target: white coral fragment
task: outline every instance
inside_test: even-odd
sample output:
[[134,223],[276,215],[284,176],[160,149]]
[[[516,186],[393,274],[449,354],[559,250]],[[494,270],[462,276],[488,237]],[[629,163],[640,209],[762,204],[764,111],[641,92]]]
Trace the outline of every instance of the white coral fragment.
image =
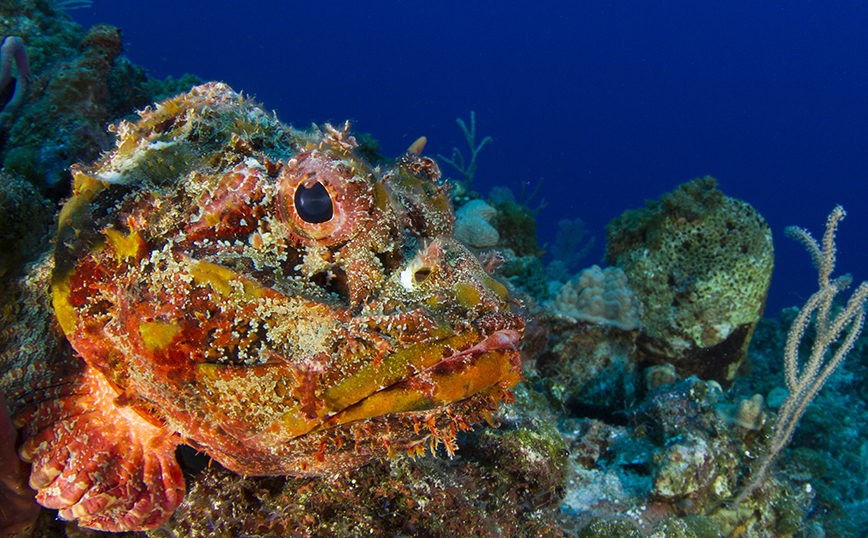
[[469,201],[456,211],[456,218],[454,235],[458,239],[472,247],[479,249],[494,247],[499,241],[499,232],[489,223],[497,213],[496,209],[484,201],[478,199]]

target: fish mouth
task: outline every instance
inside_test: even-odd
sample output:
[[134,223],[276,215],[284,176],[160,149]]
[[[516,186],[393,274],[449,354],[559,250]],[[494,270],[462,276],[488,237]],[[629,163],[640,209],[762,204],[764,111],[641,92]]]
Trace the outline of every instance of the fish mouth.
[[356,422],[388,415],[412,414],[448,406],[481,393],[503,393],[521,381],[521,361],[518,347],[522,334],[521,317],[501,313],[497,316],[499,327],[483,332],[477,327],[431,339],[396,350],[377,363],[369,363],[331,387],[322,390],[312,375],[310,388],[296,391],[307,395],[283,411],[281,416],[261,433],[272,442],[278,439],[289,440]]
[[[197,393],[208,396],[206,411],[219,419],[212,430],[190,431],[188,437],[228,469],[249,474],[312,474],[358,464],[376,456],[406,449],[417,455],[427,441],[443,443],[453,449],[456,430],[491,418],[499,402],[511,399],[508,391],[522,379],[520,345],[525,325],[521,314],[512,311],[507,288],[484,271],[473,254],[448,238],[427,244],[417,257],[391,273],[374,300],[356,313],[337,311],[324,304],[306,318],[329,321],[334,330],[326,345],[317,350],[310,346],[304,358],[279,357],[266,363],[251,365],[202,363],[195,366]],[[316,327],[295,323],[296,332]]]
[[[442,444],[450,455],[455,452],[455,433],[481,421],[494,422],[492,415],[501,401],[511,401],[509,390],[521,380],[519,343],[522,336],[521,326],[510,325],[485,334],[477,333],[470,338],[467,331],[402,349],[384,358],[376,368],[363,369],[334,386],[315,396],[308,413],[304,411],[305,405],[294,405],[262,431],[245,435],[232,435],[235,441],[224,438],[198,439],[196,445],[230,470],[251,475],[289,474],[296,476],[313,476],[328,471],[352,468],[378,457],[404,452],[417,456]],[[402,373],[395,382],[382,372]]]
[[347,348],[341,349],[342,358],[332,362],[338,364],[365,363],[342,377],[332,377],[306,392],[309,398],[283,415],[282,421],[296,437],[309,433],[375,417],[431,410],[470,398],[481,392],[503,392],[515,386],[521,379],[521,361],[518,347],[524,331],[523,317],[510,311],[507,288],[484,271],[476,257],[457,241],[447,237],[440,237],[422,246],[402,268],[393,272],[378,298],[379,310],[357,316],[351,324],[356,335],[370,347],[379,338],[384,340],[385,351],[361,354]]

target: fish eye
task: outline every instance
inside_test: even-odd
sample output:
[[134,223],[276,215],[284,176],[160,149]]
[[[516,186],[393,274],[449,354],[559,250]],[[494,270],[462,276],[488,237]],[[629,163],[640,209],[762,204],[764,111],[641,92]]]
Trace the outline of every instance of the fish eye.
[[374,201],[368,192],[371,188],[366,177],[358,177],[353,173],[354,166],[348,166],[341,157],[316,149],[299,153],[283,165],[278,177],[275,207],[281,222],[287,225],[285,230],[289,237],[307,245],[329,246],[348,241],[367,225]]
[[320,182],[316,182],[312,186],[308,187],[303,184],[299,185],[294,196],[294,202],[297,215],[306,222],[316,224],[329,221],[333,216],[333,205],[330,195],[325,187]]

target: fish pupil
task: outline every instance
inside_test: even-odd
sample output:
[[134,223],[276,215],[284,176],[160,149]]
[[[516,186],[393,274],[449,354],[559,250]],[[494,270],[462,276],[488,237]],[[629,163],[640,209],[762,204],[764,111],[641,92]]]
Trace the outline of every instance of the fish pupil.
[[331,198],[327,190],[320,182],[316,182],[313,186],[307,187],[304,185],[300,185],[295,193],[294,201],[297,214],[303,220],[309,223],[317,224],[329,221],[333,215],[333,207]]

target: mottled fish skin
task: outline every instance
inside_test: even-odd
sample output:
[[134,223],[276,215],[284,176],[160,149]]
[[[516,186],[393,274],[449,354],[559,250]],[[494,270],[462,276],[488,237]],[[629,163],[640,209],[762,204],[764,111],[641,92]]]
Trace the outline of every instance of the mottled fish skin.
[[[520,378],[519,342],[525,329],[522,317],[511,311],[508,288],[487,274],[475,255],[453,237],[450,192],[433,160],[411,152],[378,166],[367,161],[348,125],[299,131],[286,126],[222,83],[209,83],[142,112],[140,121],[116,125],[117,148],[92,165],[74,167],[74,194],[61,211],[53,263],[46,261],[33,273],[42,348],[28,355],[7,348],[1,386],[9,398],[9,410],[24,441],[19,454],[32,465],[30,480],[38,502],[85,527],[109,531],[150,529],[165,523],[184,496],[184,479],[174,449],[187,443],[233,471],[247,475],[315,475],[355,467],[376,458],[406,451],[415,455],[442,443],[451,454],[456,433],[490,417]],[[49,271],[51,310],[46,307]]]

